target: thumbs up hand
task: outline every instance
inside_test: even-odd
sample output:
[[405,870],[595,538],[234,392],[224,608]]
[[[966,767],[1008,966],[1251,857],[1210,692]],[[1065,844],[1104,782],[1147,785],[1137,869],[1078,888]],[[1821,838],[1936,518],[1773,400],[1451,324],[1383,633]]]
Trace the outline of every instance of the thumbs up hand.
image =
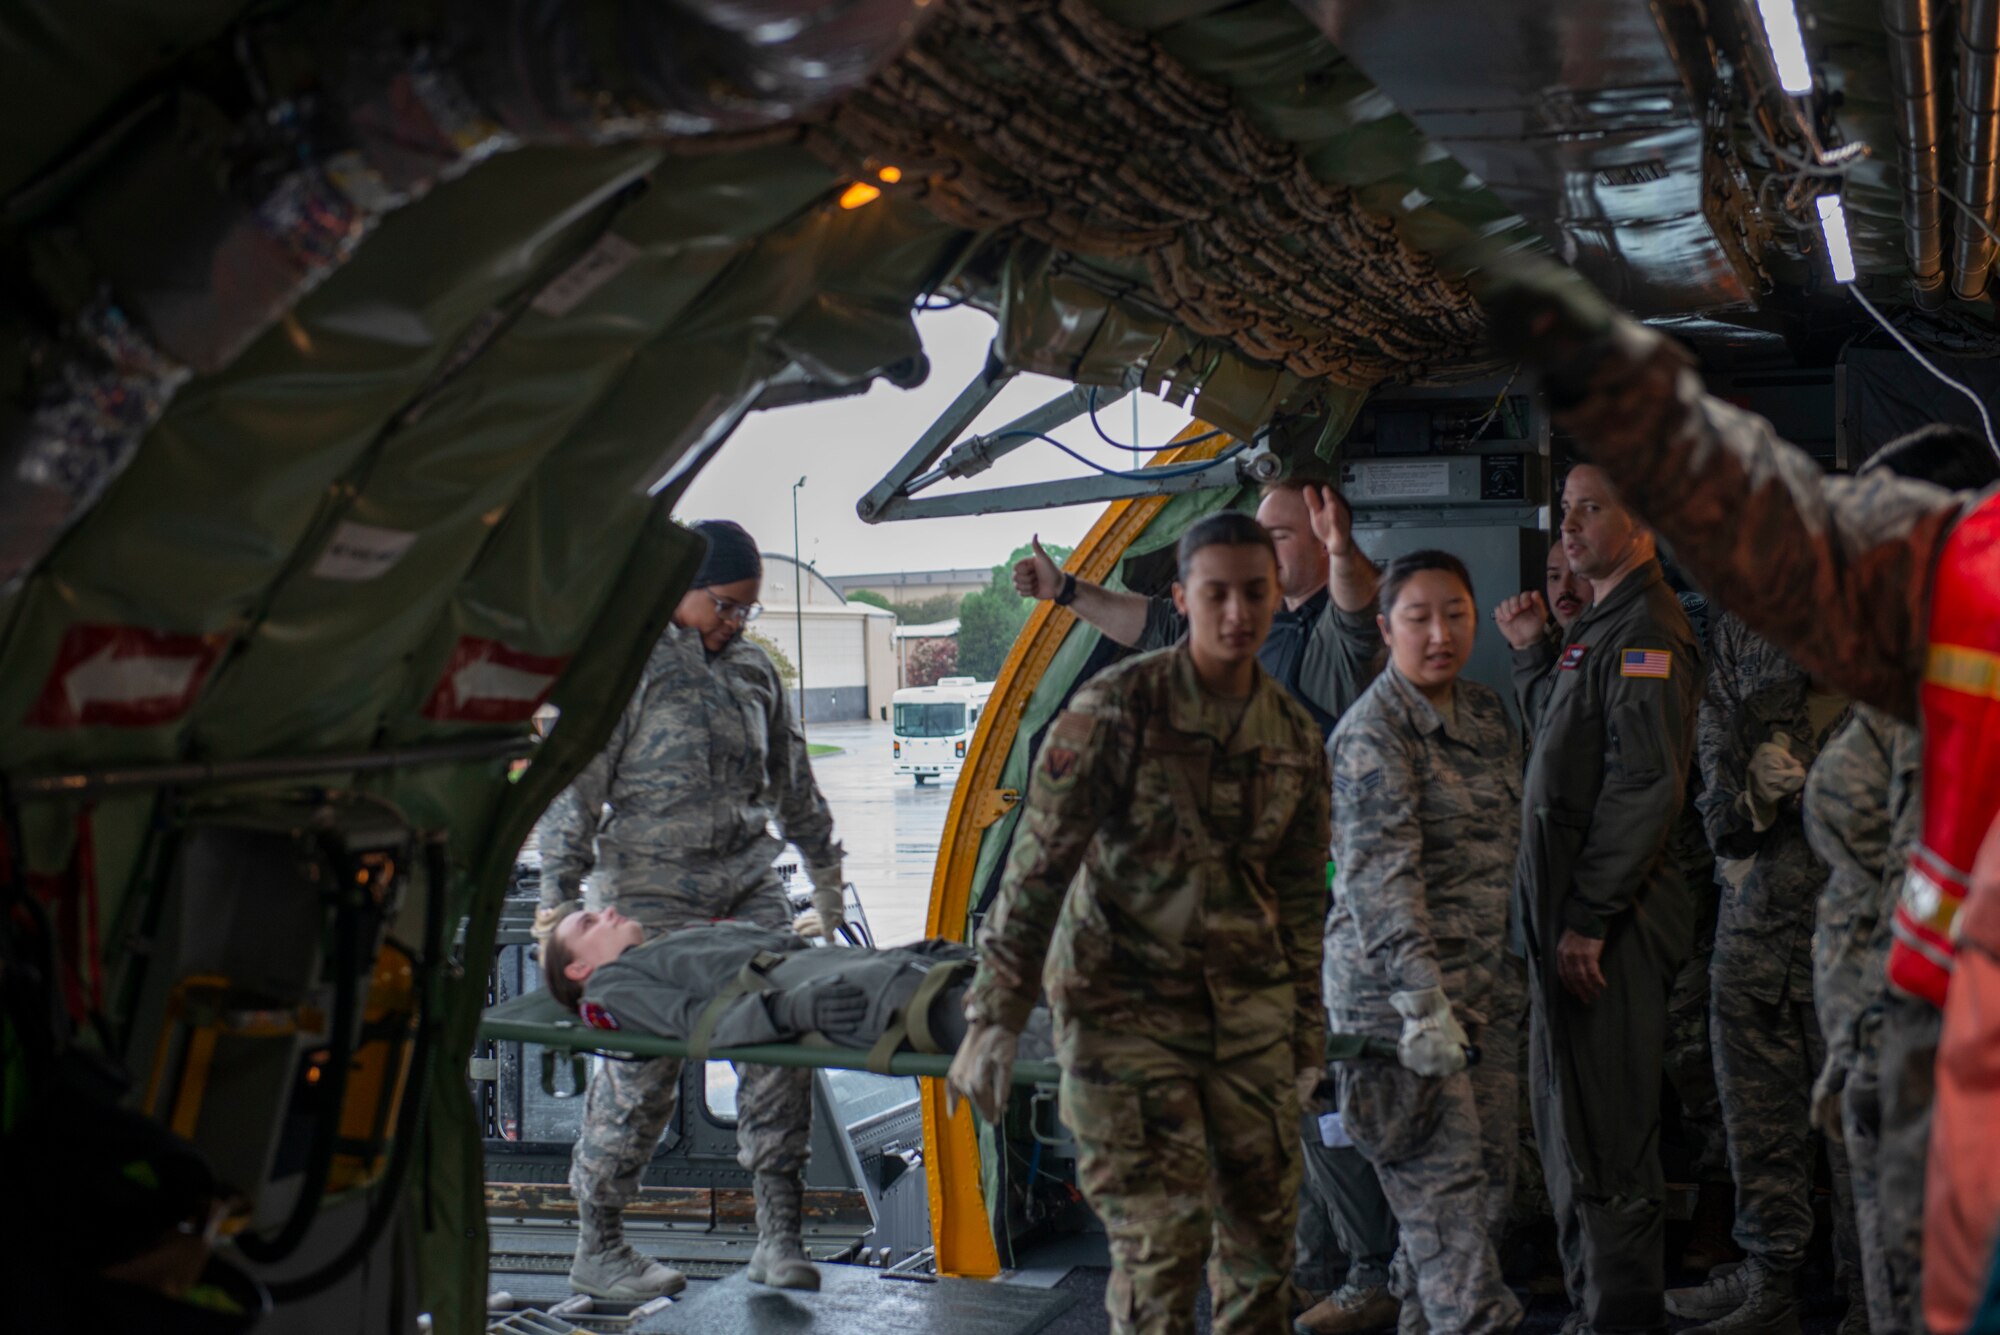
[[1013,584],[1018,594],[1040,600],[1052,599],[1062,588],[1062,574],[1058,566],[1042,547],[1037,534],[1032,540],[1032,554],[1016,562],[1012,571]]

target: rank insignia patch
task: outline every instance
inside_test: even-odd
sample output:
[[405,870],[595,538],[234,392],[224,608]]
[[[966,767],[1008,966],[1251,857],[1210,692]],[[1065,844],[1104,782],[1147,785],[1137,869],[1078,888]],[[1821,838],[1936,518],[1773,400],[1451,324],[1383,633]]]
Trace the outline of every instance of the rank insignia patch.
[[1334,775],[1334,786],[1339,796],[1350,800],[1358,800],[1371,794],[1383,784],[1384,776],[1379,768],[1360,776],[1353,777],[1338,774]]
[[1567,647],[1562,656],[1559,663],[1560,670],[1569,671],[1577,670],[1582,664],[1590,646],[1583,644],[1574,644]]
[[1622,677],[1635,678],[1670,679],[1672,666],[1672,655],[1670,651],[1628,649],[1621,652],[1620,673]]

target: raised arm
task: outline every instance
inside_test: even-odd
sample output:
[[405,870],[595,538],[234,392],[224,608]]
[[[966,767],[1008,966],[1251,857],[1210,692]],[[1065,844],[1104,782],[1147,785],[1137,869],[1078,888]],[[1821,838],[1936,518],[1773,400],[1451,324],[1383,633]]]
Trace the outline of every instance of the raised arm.
[[[1078,578],[1070,609],[1082,620],[1095,627],[1111,639],[1128,647],[1145,648],[1163,647],[1178,637],[1179,631],[1161,644],[1147,643],[1149,627],[1159,618],[1152,604],[1166,600],[1150,599],[1138,593],[1111,590]],[[1014,564],[1012,575],[1014,588],[1023,596],[1045,601],[1055,599],[1062,591],[1067,577],[1041,547],[1037,536],[1032,540],[1033,552]]]
[[1303,493],[1314,531],[1326,548],[1329,559],[1329,581],[1330,599],[1334,606],[1350,613],[1373,613],[1379,586],[1379,571],[1354,540],[1352,511],[1338,489],[1328,486],[1305,486]]

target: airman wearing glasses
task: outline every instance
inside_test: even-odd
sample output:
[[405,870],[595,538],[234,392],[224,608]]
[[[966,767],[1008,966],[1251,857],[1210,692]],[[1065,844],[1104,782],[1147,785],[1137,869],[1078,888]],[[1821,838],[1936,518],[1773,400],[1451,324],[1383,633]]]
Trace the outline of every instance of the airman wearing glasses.
[[[830,936],[843,924],[842,850],[808,764],[806,746],[774,664],[742,631],[761,611],[762,564],[753,537],[734,523],[711,521],[694,526],[710,543],[703,565],[655,648],[606,748],[553,804],[537,830],[543,880],[535,933],[540,940],[579,896],[594,910],[612,912],[647,941],[692,924],[730,918],[782,930],[791,924],[790,907],[773,864],[784,842],[770,832],[773,824],[804,854],[822,929]],[[622,1235],[622,1212],[675,1109],[681,1062],[607,1062],[592,1081],[569,1177],[581,1228],[570,1286],[595,1297],[638,1302],[685,1287],[681,1274],[634,1250]],[[794,1288],[818,1288],[818,1276],[800,1248],[801,1176],[809,1144],[810,1071],[745,1065],[739,1091],[739,1161],[753,1172],[760,1242],[747,1272],[753,1281]]]

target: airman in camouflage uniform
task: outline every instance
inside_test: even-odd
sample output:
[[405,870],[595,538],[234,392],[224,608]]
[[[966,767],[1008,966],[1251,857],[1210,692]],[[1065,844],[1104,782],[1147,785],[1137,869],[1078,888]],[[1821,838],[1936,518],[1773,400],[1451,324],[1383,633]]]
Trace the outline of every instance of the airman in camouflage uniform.
[[[696,629],[676,624],[662,634],[604,750],[555,801],[538,826],[544,909],[575,898],[580,880],[589,907],[614,909],[644,926],[650,938],[687,925],[729,917],[772,928],[788,928],[793,914],[773,863],[783,844],[768,828],[774,819],[804,855],[823,915],[839,916],[842,852],[777,670],[765,652],[739,635],[715,652]],[[675,1110],[682,1062],[663,1057],[649,1062],[604,1062],[591,1082],[569,1176],[582,1227],[574,1283],[587,1292],[616,1286],[586,1273],[593,1255],[627,1258],[620,1212],[639,1192],[640,1176]],[[802,1172],[809,1149],[811,1072],[800,1068],[739,1067],[738,1162],[755,1174],[761,1230],[768,1221],[795,1244]]]
[[[1813,692],[1804,671],[1725,612],[1713,620],[1711,667],[1698,719],[1697,750],[1703,781],[1698,804],[1724,880],[1711,973],[1715,1066],[1737,1197],[1734,1237],[1749,1259],[1741,1270],[1668,1295],[1667,1308],[1677,1315],[1712,1321],[1714,1331],[1732,1333],[1796,1328],[1797,1295],[1792,1278],[1804,1262],[1813,1227],[1810,1193],[1815,1155],[1808,1094],[1823,1059],[1823,1044],[1813,1001],[1811,954],[1814,905],[1829,873],[1808,846],[1798,808],[1806,771],[1846,711],[1845,701]],[[1753,769],[1772,760],[1784,761],[1790,793],[1777,798],[1751,776]],[[1835,1215],[1848,1215],[1844,1189]]]
[[[1680,1103],[1683,1135],[1692,1158],[1690,1166],[1701,1188],[1689,1251],[1683,1254],[1682,1267],[1700,1272],[1736,1254],[1728,1239],[1733,1213],[1733,1194],[1728,1165],[1727,1145],[1712,1055],[1710,1016],[1710,963],[1714,950],[1719,902],[1716,858],[1707,838],[1699,808],[1701,777],[1699,765],[1690,768],[1688,799],[1669,845],[1669,860],[1680,870],[1694,908],[1695,931],[1691,953],[1677,975],[1669,1003],[1665,1074]],[[1713,615],[1705,595],[1683,588],[1676,593],[1706,659],[1711,653]]]
[[[1921,834],[1921,736],[1916,728],[1864,705],[1822,751],[1805,790],[1804,816],[1812,847],[1832,870],[1819,902],[1814,954],[1815,996],[1827,1046],[1826,1064],[1815,1090],[1816,1116],[1824,1125],[1838,1121],[1849,1165],[1870,1331],[1875,1335],[1916,1335],[1920,1330],[1921,1190],[1882,1191],[1884,1137],[1908,1132],[1885,1119],[1882,1027],[1892,1001],[1884,983],[1894,909],[1900,897],[1910,852]],[[1924,1144],[1920,1136],[1901,1156],[1921,1169]]]
[[[1376,569],[1352,538],[1352,514],[1337,491],[1296,478],[1266,487],[1256,515],[1276,543],[1284,602],[1258,655],[1259,661],[1317,721],[1323,738],[1382,668],[1383,646],[1375,624]],[[1396,1244],[1395,1220],[1371,1165],[1351,1144],[1324,1144],[1318,1115],[1301,1118],[1306,1177],[1301,1189],[1297,1283],[1307,1294],[1332,1290],[1302,1317],[1298,1328],[1310,1335],[1360,1335],[1395,1324],[1397,1310],[1387,1294],[1388,1270]],[[1115,591],[1062,574],[1038,547],[1014,567],[1015,589],[1024,596],[1056,600],[1113,640],[1142,651],[1171,647],[1187,633],[1188,619],[1169,598]],[[1345,1258],[1344,1277],[1335,1267]]]
[[1494,1247],[1511,1205],[1518,1126],[1517,1057],[1526,998],[1524,966],[1506,947],[1508,911],[1519,831],[1521,744],[1494,691],[1460,677],[1449,705],[1440,709],[1391,666],[1344,716],[1330,743],[1334,788],[1335,901],[1328,919],[1325,985],[1330,1023],[1339,1031],[1398,1038],[1404,1026],[1391,997],[1439,987],[1482,1058],[1479,1065],[1439,1078],[1381,1062],[1343,1062],[1338,1078],[1344,1125],[1376,1167],[1402,1230],[1392,1278],[1406,1331],[1508,1331],[1523,1313],[1502,1279]]
[[1260,667],[1248,700],[1230,701],[1204,690],[1186,644],[1128,659],[1083,686],[1054,724],[1038,758],[996,906],[980,934],[980,964],[965,1007],[972,1024],[1019,1032],[1044,981],[1054,1013],[1063,1116],[1078,1142],[1080,1185],[1108,1233],[1114,1272],[1106,1295],[1114,1332],[1191,1332],[1201,1262],[1207,1257],[1218,1335],[1284,1330],[1300,1170],[1298,1076],[1324,1068],[1325,1019],[1319,988],[1330,785],[1318,730],[1310,716]]

